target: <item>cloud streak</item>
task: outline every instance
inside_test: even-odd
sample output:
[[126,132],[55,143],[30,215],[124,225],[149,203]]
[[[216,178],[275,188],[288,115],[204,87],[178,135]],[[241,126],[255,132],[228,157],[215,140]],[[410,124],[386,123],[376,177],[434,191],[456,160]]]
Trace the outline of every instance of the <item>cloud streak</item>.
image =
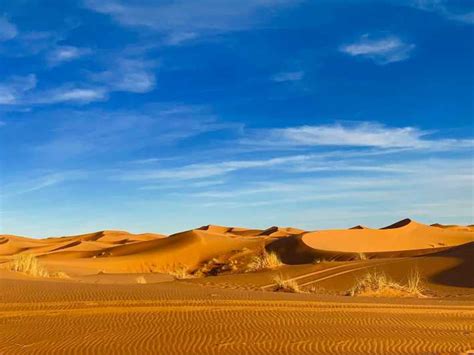
[[343,45],[340,47],[340,51],[351,56],[369,59],[377,64],[382,65],[403,61],[409,59],[413,50],[414,50],[415,46],[414,44],[406,43],[396,36],[389,36],[373,38],[367,34],[363,36],[357,41],[352,43]]
[[54,66],[62,64],[62,63],[72,61],[92,53],[91,49],[87,48],[82,48],[71,46],[59,46],[53,50],[47,55],[47,59],[50,64]]
[[139,58],[121,58],[114,61],[112,66],[105,71],[91,75],[93,80],[100,83],[109,88],[110,91],[120,91],[136,93],[145,93],[153,90],[156,84],[156,82],[154,70],[156,66],[156,63]]
[[283,72],[275,74],[271,79],[275,82],[288,82],[299,81],[303,79],[305,73],[302,71],[294,71],[290,72]]
[[444,139],[432,140],[425,138],[434,132],[428,131],[424,131],[414,127],[388,127],[378,123],[366,122],[361,122],[348,125],[339,124],[312,126],[303,126],[283,128],[277,128],[256,130],[247,137],[241,140],[241,144],[259,146],[302,147],[329,146],[368,147],[372,147],[384,149],[395,148],[422,149],[435,149],[442,150],[471,148],[473,145],[473,140],[469,139]]
[[8,20],[8,19],[4,17],[0,17],[0,41],[6,41],[10,40],[14,38],[18,35],[18,31],[15,25]]
[[13,105],[19,103],[22,99],[25,93],[35,88],[37,84],[37,80],[35,74],[30,74],[25,76],[13,76],[3,82],[0,82],[0,105]]
[[189,39],[197,37],[207,33],[219,33],[223,32],[245,30],[255,26],[271,14],[271,10],[299,3],[301,0],[231,0],[227,1],[215,0],[188,1],[182,0],[161,2],[112,0],[84,0],[85,6],[91,10],[108,15],[122,25],[132,27],[141,27],[167,34],[169,44],[175,45],[180,44]]
[[458,9],[457,11],[451,8],[448,1],[438,0],[416,0],[411,4],[415,7],[421,10],[432,12],[439,14],[447,19],[467,24],[474,24],[474,10],[472,6],[468,9],[464,8]]

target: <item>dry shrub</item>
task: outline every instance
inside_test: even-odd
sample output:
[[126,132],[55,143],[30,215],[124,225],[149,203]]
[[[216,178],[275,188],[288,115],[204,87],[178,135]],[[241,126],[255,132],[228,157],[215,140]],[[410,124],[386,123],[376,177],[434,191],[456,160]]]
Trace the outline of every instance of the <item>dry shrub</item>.
[[358,258],[358,260],[367,260],[367,257],[365,253],[360,252],[360,253],[357,254]]
[[65,279],[69,279],[70,277],[66,273],[61,271],[57,271],[57,272],[50,273],[50,275],[49,276],[53,278]]
[[381,297],[385,296],[406,297],[423,297],[422,290],[420,285],[421,279],[419,272],[415,271],[410,274],[407,285],[400,284],[392,280],[385,274],[376,270],[374,270],[367,273],[363,278],[359,279],[355,285],[346,293],[351,296],[370,296]]
[[296,281],[289,279],[284,279],[281,275],[277,275],[273,280],[275,283],[275,291],[283,292],[296,293],[300,293],[302,292],[298,285]]
[[422,295],[424,290],[421,284],[422,279],[418,269],[413,269],[410,273],[408,277],[407,284],[406,288],[411,294]]
[[265,251],[261,254],[253,257],[251,261],[247,266],[247,271],[254,271],[277,268],[282,266],[283,264],[280,259],[278,255],[274,252],[267,252]]
[[205,263],[197,270],[192,274],[196,277],[216,276],[222,273],[227,272],[233,273],[238,271],[238,264],[237,260],[228,258],[229,259],[221,259],[213,258]]
[[195,277],[189,272],[189,271],[188,267],[182,264],[178,264],[171,267],[166,268],[165,273],[166,273],[172,276],[176,279],[178,280],[183,279],[187,279]]
[[323,287],[311,286],[308,291],[310,292],[308,293],[319,294],[328,294],[328,291],[324,288]]
[[45,267],[40,263],[36,257],[31,254],[19,254],[15,255],[11,266],[11,270],[17,272],[21,272],[32,276],[39,277],[48,277],[49,274]]
[[144,276],[140,276],[136,278],[136,282],[139,284],[146,284],[147,282]]

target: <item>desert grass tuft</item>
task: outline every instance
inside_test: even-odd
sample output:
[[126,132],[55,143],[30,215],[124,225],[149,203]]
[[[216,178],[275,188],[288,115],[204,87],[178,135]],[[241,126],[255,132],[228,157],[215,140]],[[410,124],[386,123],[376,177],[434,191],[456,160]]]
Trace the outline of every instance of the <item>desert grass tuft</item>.
[[422,286],[421,285],[421,277],[420,273],[418,269],[414,269],[409,274],[406,287],[409,293],[417,295],[422,295],[424,290]]
[[282,275],[276,275],[273,280],[275,284],[275,291],[283,292],[296,293],[302,293],[301,289],[300,289],[298,284],[296,281],[289,279],[284,279]]
[[31,254],[19,254],[14,257],[11,267],[11,271],[20,272],[33,276],[38,277],[49,277],[49,274],[45,267],[41,264],[35,256]]
[[247,271],[255,271],[269,269],[274,269],[282,266],[283,264],[278,255],[274,252],[268,252],[264,251],[261,254],[253,257],[250,262],[247,266]]
[[368,259],[365,253],[361,252],[357,254],[358,258],[358,260],[366,260]]
[[185,279],[189,279],[194,277],[190,272],[187,266],[186,266],[182,264],[178,264],[171,267],[166,268],[165,273],[166,273],[172,276],[177,280]]
[[369,272],[363,277],[357,281],[355,285],[347,292],[347,295],[352,296],[370,296],[381,297],[385,296],[404,297],[423,297],[422,289],[420,285],[421,279],[419,272],[415,271],[410,274],[407,285],[403,285],[392,280],[384,273],[374,270]]

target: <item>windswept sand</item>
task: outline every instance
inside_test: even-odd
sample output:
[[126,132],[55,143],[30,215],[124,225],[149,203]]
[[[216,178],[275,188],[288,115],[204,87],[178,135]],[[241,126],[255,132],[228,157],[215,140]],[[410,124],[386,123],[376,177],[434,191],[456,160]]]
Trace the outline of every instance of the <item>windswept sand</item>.
[[[424,225],[409,219],[381,229],[358,226],[346,230],[308,231],[287,227],[272,227],[262,230],[210,225],[168,236],[157,234],[135,234],[119,231],[105,231],[75,236],[38,239],[7,235],[0,236],[0,354],[51,353],[167,353],[221,354],[260,353],[337,353],[363,354],[398,353],[462,353],[474,348],[474,229],[470,226]],[[374,270],[384,273],[397,283],[406,284],[414,269],[420,275],[424,298],[383,298],[342,296],[366,274]],[[30,253],[51,273],[66,273],[67,278],[41,278],[10,270],[13,260]],[[262,270],[247,270],[246,265],[264,252],[275,252],[285,264]],[[297,283],[302,293],[274,293],[276,276]],[[190,278],[176,280],[178,269],[184,269]],[[198,273],[210,265],[213,273]]]
[[35,281],[5,280],[1,292],[0,315],[0,350],[1,354],[56,353],[98,354],[111,353],[138,354],[148,353],[183,354],[226,354],[259,353],[323,354],[438,353],[460,353],[474,348],[474,304],[464,300],[453,301],[413,300],[409,301],[360,299],[333,297],[319,298],[314,295],[216,289],[191,285],[186,282],[163,283],[128,286],[79,284],[62,281]]

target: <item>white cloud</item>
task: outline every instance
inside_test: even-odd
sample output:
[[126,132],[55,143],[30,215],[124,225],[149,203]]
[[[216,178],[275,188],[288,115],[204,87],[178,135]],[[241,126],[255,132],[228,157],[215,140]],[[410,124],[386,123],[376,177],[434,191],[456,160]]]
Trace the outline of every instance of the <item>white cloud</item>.
[[368,35],[364,35],[357,41],[353,43],[344,45],[340,47],[340,51],[352,56],[359,56],[373,60],[375,63],[383,65],[391,63],[403,61],[409,58],[415,46],[414,44],[409,44],[404,42],[399,38],[395,36],[388,36],[380,38],[372,38]]
[[114,61],[110,69],[96,74],[92,74],[92,79],[105,85],[112,91],[123,91],[137,93],[145,93],[153,90],[156,84],[156,80],[154,71],[156,64],[153,62],[135,58],[121,58]]
[[348,125],[336,124],[331,125],[305,126],[256,130],[254,133],[242,140],[242,144],[261,146],[295,147],[326,146],[374,147],[383,149],[394,148],[425,149],[442,150],[472,148],[474,143],[473,139],[441,139],[435,140],[425,139],[433,132],[420,130],[414,127],[388,127],[377,123],[365,122],[361,122]]
[[469,24],[474,24],[474,11],[472,12],[471,12],[460,14],[451,14],[447,17],[451,19]]
[[35,74],[30,74],[25,76],[13,76],[3,82],[0,82],[0,105],[13,105],[18,103],[23,97],[25,93],[31,90],[36,87],[37,82]]
[[474,12],[471,4],[470,9],[462,9],[455,10],[449,6],[451,4],[447,1],[439,0],[416,0],[412,2],[412,6],[422,10],[436,13],[450,20],[456,21],[468,24],[474,24]]
[[78,170],[68,170],[66,171],[62,171],[37,173],[37,174],[33,176],[29,175],[28,179],[23,179],[11,184],[5,185],[6,196],[15,195],[33,192],[37,191],[63,183],[68,181],[77,180],[85,178],[88,174],[86,172]]
[[88,48],[80,48],[72,46],[59,46],[50,52],[47,57],[48,62],[52,65],[57,65],[65,62],[74,60],[91,53],[91,50]]
[[165,33],[192,33],[196,35],[208,32],[222,32],[246,29],[252,27],[269,16],[270,11],[261,11],[297,3],[301,0],[206,0],[194,1],[184,0],[152,2],[148,1],[92,0],[84,0],[85,5],[91,10],[112,16],[119,23],[126,26],[138,26]]
[[84,104],[97,101],[104,101],[107,97],[107,92],[101,88],[83,88],[67,85],[62,87],[41,92],[37,92],[25,102],[32,104],[45,104],[68,103],[79,103]]
[[304,72],[302,71],[295,71],[291,72],[283,72],[275,74],[272,78],[273,81],[278,82],[286,82],[297,81],[302,80],[304,76]]
[[153,169],[130,172],[122,174],[121,179],[125,180],[136,181],[159,180],[165,179],[188,180],[199,179],[224,175],[239,170],[246,169],[269,168],[304,160],[309,158],[304,155],[297,155],[299,156],[280,157],[263,160],[240,160],[220,162],[210,164],[204,163],[187,165],[182,167],[165,169]]
[[3,17],[0,17],[0,41],[6,41],[14,38],[18,35],[18,31],[15,25],[8,21],[9,20]]
[[4,82],[0,82],[0,105],[30,105],[45,104],[68,103],[81,103],[81,104],[105,100],[108,93],[105,89],[98,87],[82,87],[71,84],[67,84],[57,88],[39,91],[33,91],[37,85],[37,80],[35,74],[30,74],[25,76],[13,76]]
[[[205,108],[193,106],[181,106],[177,107],[170,104],[163,104],[159,105],[152,105],[144,109],[136,109],[129,111],[112,111],[81,108],[73,110],[67,109],[36,113],[38,122],[46,119],[50,122],[57,122],[57,129],[43,141],[31,149],[44,158],[51,157],[59,160],[77,156],[91,155],[96,157],[111,151],[129,152],[138,151],[142,153],[148,151],[161,151],[165,145],[172,145],[184,139],[199,135],[203,133],[233,128],[233,125],[219,123]],[[153,163],[154,160],[134,162],[138,166],[148,163]],[[159,161],[169,161],[170,158],[165,157]]]
[[198,36],[199,35],[195,32],[175,32],[177,33],[172,33],[165,39],[165,43],[169,45],[175,45],[173,46],[184,44],[182,43],[187,42],[197,38]]

